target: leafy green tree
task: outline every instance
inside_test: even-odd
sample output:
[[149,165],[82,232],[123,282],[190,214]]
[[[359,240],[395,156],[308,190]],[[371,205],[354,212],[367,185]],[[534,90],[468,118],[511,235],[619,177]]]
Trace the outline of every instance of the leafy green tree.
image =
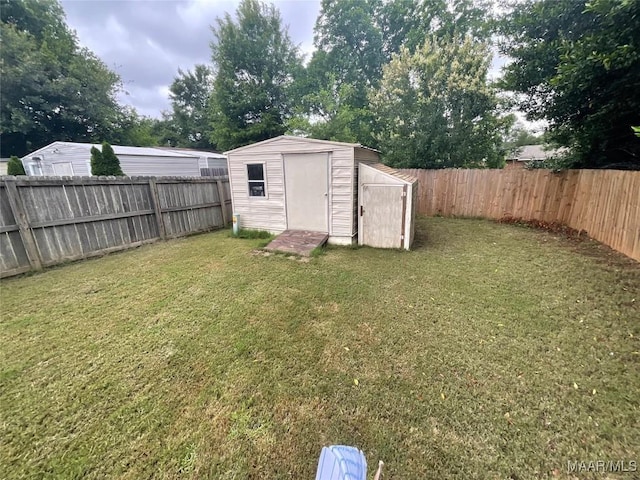
[[487,46],[474,42],[470,37],[462,38],[455,37],[451,39],[429,39],[412,55],[406,47],[386,66],[380,88],[371,95],[372,108],[377,117],[378,129],[376,133],[386,163],[393,166],[407,168],[500,167],[505,159],[501,146],[500,131],[503,125],[498,117],[498,102],[494,91],[487,83],[486,77],[491,57]]
[[7,175],[26,175],[24,167],[20,159],[16,156],[11,156],[8,162],[7,167]]
[[102,142],[102,151],[93,146],[91,149],[91,173],[95,176],[123,176],[124,174],[121,169],[119,160],[110,144],[106,142]]
[[283,134],[286,130],[286,122],[291,117],[293,107],[288,97],[294,78],[301,67],[301,63],[297,48],[293,44],[277,10],[272,4],[268,6],[256,0],[242,0],[236,11],[236,21],[228,14],[218,20],[213,29],[215,40],[211,46],[215,73],[214,88],[211,100],[211,118],[213,131],[210,138],[222,151]]
[[194,148],[215,149],[215,144],[211,143],[211,126],[209,118],[209,104],[213,89],[213,72],[207,65],[196,65],[193,71],[183,71],[179,68],[177,76],[170,87],[170,97],[172,105],[171,121],[176,131],[178,138],[176,146]]
[[3,156],[10,154],[22,155],[56,140],[89,141],[108,136],[117,120],[119,108],[115,96],[120,87],[120,79],[88,50],[80,47],[75,36],[66,25],[62,8],[56,0],[3,0],[0,33],[2,45],[0,51],[0,74],[2,78],[2,87],[0,91],[0,143]]
[[[426,37],[450,38],[455,34],[469,35],[476,39],[486,38],[490,32],[489,25],[488,2],[483,0],[322,0],[321,12],[316,23],[314,42],[317,49],[314,53],[300,82],[301,102],[298,110],[299,116],[310,118],[305,132],[316,138],[357,141],[372,146],[377,146],[374,130],[374,116],[369,106],[368,95],[371,90],[378,88],[382,75],[383,66],[404,47],[412,54],[423,42]],[[295,126],[303,125],[304,121],[298,121]]]
[[522,107],[530,119],[545,119],[549,121],[551,137],[560,144],[569,147],[571,153],[566,166],[581,168],[640,168],[640,140],[635,138],[630,127],[640,122],[640,89],[637,82],[640,77],[640,2],[628,0],[528,0],[516,4],[502,21],[502,33],[507,37],[501,47],[503,53],[515,59],[507,67],[502,83],[503,88],[522,94]]
[[159,120],[139,115],[134,108],[128,106],[122,107],[117,120],[117,124],[113,126],[113,132],[109,137],[113,144],[143,147],[144,146],[155,146],[163,144],[161,137],[157,132],[157,124],[161,121]]
[[545,139],[543,134],[536,134],[529,130],[522,122],[515,120],[515,115],[511,114],[511,117],[505,119],[506,123],[505,122],[506,131],[503,140],[503,146],[506,152],[511,152],[520,147],[528,145],[536,145],[545,143]]

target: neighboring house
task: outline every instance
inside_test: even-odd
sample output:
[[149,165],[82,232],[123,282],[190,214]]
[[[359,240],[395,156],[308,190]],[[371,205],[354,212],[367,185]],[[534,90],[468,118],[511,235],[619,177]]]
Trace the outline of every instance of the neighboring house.
[[[209,166],[209,162],[221,161],[225,156],[217,153],[191,150],[154,147],[136,147],[112,145],[114,152],[119,159],[121,168],[126,176],[181,176],[188,177],[201,176],[201,167]],[[91,156],[90,150],[94,146],[100,150],[102,145],[96,144],[65,142],[55,142],[21,158],[27,175],[36,176],[91,176],[90,160]]]
[[[288,230],[298,230],[327,233],[330,244],[351,244],[358,241],[358,228],[362,223],[361,214],[367,215],[366,223],[372,227],[366,244],[374,246],[407,247],[412,237],[413,221],[405,222],[405,213],[414,211],[412,204],[414,179],[407,179],[397,172],[381,165],[378,151],[362,145],[289,136],[281,136],[238,148],[227,152],[233,211],[242,228],[266,230],[276,234]],[[358,172],[360,164],[375,166],[367,178],[373,182],[365,186],[359,183]],[[358,202],[359,187],[367,189],[363,197],[369,202],[364,205]]]
[[512,169],[520,169],[524,168],[527,162],[533,162],[546,160],[564,153],[567,150],[563,148],[557,149],[549,149],[544,145],[528,145],[526,146],[518,147],[508,156],[507,156],[505,168]]
[[182,153],[186,155],[194,155],[198,156],[200,170],[205,169],[216,172],[216,174],[221,174],[228,175],[227,160],[226,155],[218,153],[194,150],[194,149],[174,147],[153,147],[155,148],[175,153]]
[[8,163],[10,159],[11,158],[0,158],[0,175],[7,175],[8,167]]

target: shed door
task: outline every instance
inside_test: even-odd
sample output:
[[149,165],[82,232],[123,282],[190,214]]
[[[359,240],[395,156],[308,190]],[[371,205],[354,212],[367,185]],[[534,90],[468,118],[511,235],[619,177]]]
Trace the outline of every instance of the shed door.
[[403,194],[404,190],[402,185],[372,185],[362,184],[362,197],[360,201],[360,227],[362,231],[362,244],[379,248],[402,248],[403,213],[405,198]]
[[287,228],[291,230],[306,230],[320,232],[328,232],[328,153],[311,153],[309,154],[288,154],[284,156],[285,190],[287,214]]

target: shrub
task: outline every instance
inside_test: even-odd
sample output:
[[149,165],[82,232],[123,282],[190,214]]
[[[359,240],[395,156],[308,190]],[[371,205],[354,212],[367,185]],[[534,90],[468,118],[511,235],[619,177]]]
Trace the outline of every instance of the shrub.
[[115,154],[110,144],[106,142],[102,142],[102,152],[95,147],[91,147],[91,174],[97,176],[123,176],[124,174],[121,169],[119,159]]
[[7,175],[26,175],[23,164],[19,158],[15,156],[11,156],[9,161],[7,165]]

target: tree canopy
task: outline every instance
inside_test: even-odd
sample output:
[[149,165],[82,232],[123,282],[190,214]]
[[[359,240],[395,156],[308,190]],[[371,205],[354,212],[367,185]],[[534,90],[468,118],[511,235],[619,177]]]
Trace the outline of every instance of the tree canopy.
[[75,36],[66,25],[63,10],[56,0],[2,1],[2,19],[0,23],[0,32],[3,44],[0,50],[0,73],[2,77],[2,88],[0,92],[1,147],[3,156],[10,154],[21,155],[57,140],[78,141],[89,141],[108,136],[117,125],[119,109],[115,97],[120,85],[119,76],[111,71],[91,51],[80,47]]
[[169,121],[177,138],[174,146],[208,149],[215,148],[215,144],[211,142],[210,133],[211,128],[209,119],[210,109],[210,100],[213,90],[213,71],[208,65],[197,64],[192,71],[184,71],[178,68],[178,74],[169,88],[172,111]]
[[[500,90],[532,120],[545,120],[549,126],[542,139],[571,152],[560,166],[595,168],[640,168],[640,138],[635,130],[640,123],[640,0],[513,0],[495,22],[493,4],[499,0],[322,0],[314,31],[314,52],[305,64],[276,7],[258,0],[242,0],[234,13],[214,19],[210,65],[196,65],[190,70],[178,69],[168,93],[172,108],[159,119],[141,117],[133,108],[119,105],[115,99],[121,90],[121,79],[91,52],[81,46],[67,24],[59,0],[2,0],[0,65],[0,144],[2,156],[21,155],[57,140],[96,142],[106,138],[110,143],[140,146],[162,145],[226,150],[289,132],[324,139],[354,142],[380,148],[386,161],[394,165],[429,168],[500,166],[505,149],[541,140],[515,124],[498,101]],[[488,80],[488,71],[497,38],[502,54],[510,58],[499,82]]]
[[215,76],[213,92],[211,99],[212,143],[225,150],[270,138],[286,132],[286,122],[292,114],[293,106],[289,98],[294,79],[302,64],[297,49],[293,44],[277,10],[273,5],[266,5],[257,0],[243,0],[237,8],[235,21],[229,14],[217,19],[216,25],[212,27],[215,38],[211,45]]
[[385,67],[380,89],[372,93],[371,100],[378,126],[377,137],[386,162],[392,166],[408,168],[490,167],[500,167],[504,157],[501,147],[500,129],[501,123],[497,115],[498,102],[495,93],[486,80],[490,59],[487,46],[475,42],[470,38],[446,38],[426,40],[423,45],[412,54],[406,47]]
[[558,144],[570,147],[572,153],[566,165],[579,167],[640,168],[640,141],[634,137],[631,127],[640,123],[640,2],[628,0],[529,0],[517,4],[502,20],[502,32],[505,37],[501,51],[515,60],[507,66],[501,87],[521,94],[521,107],[531,119],[546,119],[550,124],[550,135]]
[[[300,100],[296,127],[316,138],[357,142],[378,147],[375,119],[380,117],[369,104],[369,93],[379,88],[384,66],[404,47],[410,54],[423,45],[425,37],[450,38],[454,35],[470,36],[477,40],[485,39],[490,31],[489,12],[483,0],[323,0],[315,28],[314,42],[316,49],[299,83]],[[299,117],[309,120],[306,124]]]

